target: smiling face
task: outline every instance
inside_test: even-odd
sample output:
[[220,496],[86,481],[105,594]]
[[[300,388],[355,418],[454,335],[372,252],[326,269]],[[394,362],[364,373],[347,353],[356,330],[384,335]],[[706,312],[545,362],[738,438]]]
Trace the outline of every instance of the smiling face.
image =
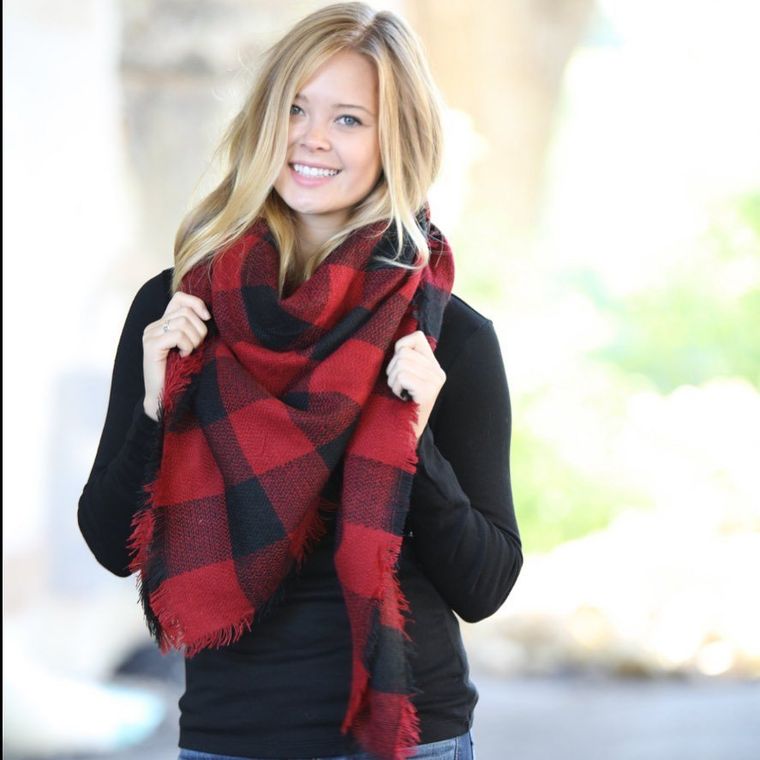
[[377,74],[373,63],[365,57],[352,51],[344,51],[335,55],[320,67],[298,92],[291,108],[288,142],[287,159],[274,185],[275,190],[296,215],[298,229],[312,241],[325,240],[338,231],[347,221],[352,207],[368,195],[380,176],[381,164],[378,130],[378,87]]

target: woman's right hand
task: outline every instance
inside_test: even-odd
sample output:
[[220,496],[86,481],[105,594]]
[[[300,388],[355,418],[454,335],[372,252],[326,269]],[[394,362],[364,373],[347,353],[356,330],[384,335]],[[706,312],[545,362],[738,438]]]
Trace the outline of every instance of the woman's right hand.
[[[143,369],[145,385],[144,409],[148,416],[157,421],[159,402],[164,386],[168,352],[173,348],[179,348],[181,357],[186,357],[201,344],[209,331],[204,321],[212,317],[201,298],[178,291],[170,300],[162,317],[158,320],[147,325],[143,334]],[[168,329],[163,328],[168,322]]]

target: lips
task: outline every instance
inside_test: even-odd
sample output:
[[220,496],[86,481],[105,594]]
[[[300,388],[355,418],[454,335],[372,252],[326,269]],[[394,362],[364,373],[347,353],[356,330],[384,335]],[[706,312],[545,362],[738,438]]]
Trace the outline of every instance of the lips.
[[342,171],[331,167],[319,166],[297,162],[289,163],[290,175],[294,182],[303,187],[312,187],[321,186],[329,182]]
[[306,177],[319,177],[336,176],[341,170],[321,165],[308,164],[300,162],[291,162],[290,165],[291,169],[301,176]]

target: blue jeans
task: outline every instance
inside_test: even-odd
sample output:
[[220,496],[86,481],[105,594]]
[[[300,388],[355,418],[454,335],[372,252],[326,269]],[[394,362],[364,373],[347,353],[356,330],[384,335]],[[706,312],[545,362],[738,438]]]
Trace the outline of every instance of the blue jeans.
[[[475,760],[474,748],[471,734],[469,731],[457,737],[425,744],[417,745],[416,752],[409,760]],[[180,749],[178,760],[257,760],[253,758],[245,758],[237,756],[221,755],[186,749]],[[318,758],[304,758],[304,760],[374,760],[372,755],[363,752],[356,754]]]

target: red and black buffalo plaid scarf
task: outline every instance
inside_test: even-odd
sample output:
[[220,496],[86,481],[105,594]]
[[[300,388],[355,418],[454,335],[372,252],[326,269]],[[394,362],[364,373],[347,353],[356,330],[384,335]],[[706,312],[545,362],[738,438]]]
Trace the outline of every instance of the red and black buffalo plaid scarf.
[[[168,358],[155,461],[145,485],[145,505],[136,515],[130,544],[148,624],[162,651],[178,647],[189,657],[206,647],[219,647],[237,640],[272,603],[287,577],[299,567],[309,547],[322,533],[321,509],[337,509],[335,564],[350,620],[353,651],[352,685],[342,732],[351,731],[361,746],[384,760],[401,760],[420,739],[406,650],[405,615],[409,610],[395,574],[417,457],[417,403],[396,397],[387,384],[386,368],[398,339],[420,328],[435,349],[455,274],[451,250],[424,210],[418,220],[427,232],[432,258],[423,270],[412,271],[382,263],[376,256],[392,257],[396,235],[379,223],[355,231],[321,263],[312,276],[288,296],[278,297],[279,254],[266,224],[261,220],[211,264],[197,267],[184,278],[181,290],[200,296],[213,315],[212,328],[202,345],[185,359],[173,350]],[[339,503],[329,502],[322,494],[332,470],[342,462],[343,476]],[[413,264],[417,253],[406,239],[401,260]]]

